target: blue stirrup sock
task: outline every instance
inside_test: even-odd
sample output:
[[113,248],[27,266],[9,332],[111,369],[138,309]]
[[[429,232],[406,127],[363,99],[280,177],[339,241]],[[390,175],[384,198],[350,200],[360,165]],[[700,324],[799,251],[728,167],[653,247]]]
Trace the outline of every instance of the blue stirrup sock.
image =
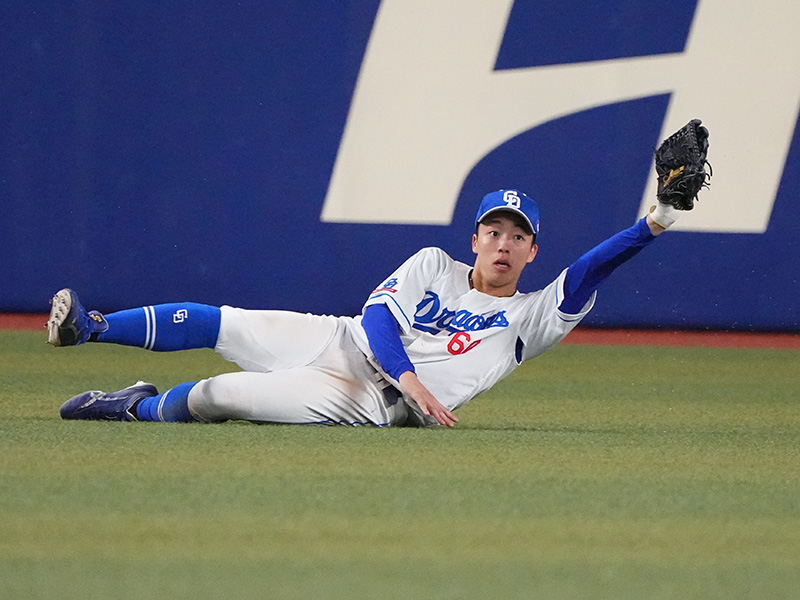
[[138,402],[134,408],[136,417],[141,421],[180,422],[187,423],[196,421],[188,409],[188,396],[191,389],[195,386],[197,382],[186,382],[156,396],[146,398]]
[[126,310],[104,315],[109,326],[107,331],[93,335],[92,341],[134,346],[156,351],[174,351],[178,350],[215,347],[220,328],[221,310],[217,307],[194,303],[171,303]]

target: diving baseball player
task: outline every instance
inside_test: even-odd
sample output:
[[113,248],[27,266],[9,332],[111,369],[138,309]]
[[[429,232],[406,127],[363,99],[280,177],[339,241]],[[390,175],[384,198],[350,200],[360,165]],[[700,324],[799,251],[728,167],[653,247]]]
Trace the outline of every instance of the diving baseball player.
[[[158,351],[209,347],[244,370],[183,384],[161,393],[152,385],[140,382],[118,392],[89,391],[68,400],[60,409],[63,419],[104,419],[126,421],[219,422],[234,419],[270,423],[396,426],[456,425],[456,410],[512,372],[517,366],[557,345],[593,307],[598,286],[619,266],[635,255],[669,227],[679,215],[673,199],[677,182],[684,186],[677,168],[670,167],[660,179],[659,200],[653,212],[583,255],[543,290],[521,294],[516,287],[524,267],[536,258],[540,211],[533,199],[518,190],[502,190],[486,194],[477,210],[472,248],[476,258],[472,266],[454,260],[439,248],[425,248],[414,254],[370,294],[359,317],[340,317],[184,303],[149,306],[104,315],[84,309],[73,291],[65,288],[53,296],[47,340],[56,347],[89,342],[116,343]],[[704,165],[708,132],[693,120],[698,133]],[[681,193],[695,196],[707,178],[700,182]]]

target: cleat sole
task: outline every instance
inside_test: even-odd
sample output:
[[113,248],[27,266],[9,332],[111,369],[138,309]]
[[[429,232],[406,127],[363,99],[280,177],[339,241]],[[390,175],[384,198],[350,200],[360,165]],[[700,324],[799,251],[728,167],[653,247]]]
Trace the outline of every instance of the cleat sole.
[[54,295],[50,301],[51,307],[50,316],[46,326],[48,330],[48,343],[56,347],[62,346],[61,342],[59,329],[63,324],[69,313],[72,307],[72,297],[68,289],[62,289]]

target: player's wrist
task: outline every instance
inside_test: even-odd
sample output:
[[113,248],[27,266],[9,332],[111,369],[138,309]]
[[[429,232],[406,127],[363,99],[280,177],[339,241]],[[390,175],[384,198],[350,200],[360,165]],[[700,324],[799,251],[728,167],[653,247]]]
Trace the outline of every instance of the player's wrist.
[[676,222],[680,215],[680,211],[675,208],[671,205],[658,202],[651,209],[649,216],[655,224],[665,230],[672,226]]

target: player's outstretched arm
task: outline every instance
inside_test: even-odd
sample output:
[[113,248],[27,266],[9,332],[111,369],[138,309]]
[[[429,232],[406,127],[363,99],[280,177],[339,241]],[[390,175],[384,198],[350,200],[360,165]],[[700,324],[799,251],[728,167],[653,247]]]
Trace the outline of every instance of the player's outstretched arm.
[[421,382],[413,371],[407,371],[400,375],[398,380],[400,384],[402,393],[412,399],[417,403],[424,414],[431,416],[440,424],[445,426],[452,427],[458,422],[458,418],[435,398],[431,392]]
[[653,227],[660,229],[659,233],[664,230],[656,225],[652,226],[650,217],[639,220],[632,226],[613,236],[587,252],[568,267],[564,282],[564,296],[558,308],[566,314],[577,314],[581,311],[602,282],[608,278],[615,269],[635,256],[645,247],[654,240]]
[[564,296],[558,308],[568,314],[576,314],[580,312],[603,281],[608,278],[615,269],[632,258],[677,220],[676,210],[671,206],[659,202],[652,212],[631,227],[615,235],[584,254],[568,268],[564,288]]

